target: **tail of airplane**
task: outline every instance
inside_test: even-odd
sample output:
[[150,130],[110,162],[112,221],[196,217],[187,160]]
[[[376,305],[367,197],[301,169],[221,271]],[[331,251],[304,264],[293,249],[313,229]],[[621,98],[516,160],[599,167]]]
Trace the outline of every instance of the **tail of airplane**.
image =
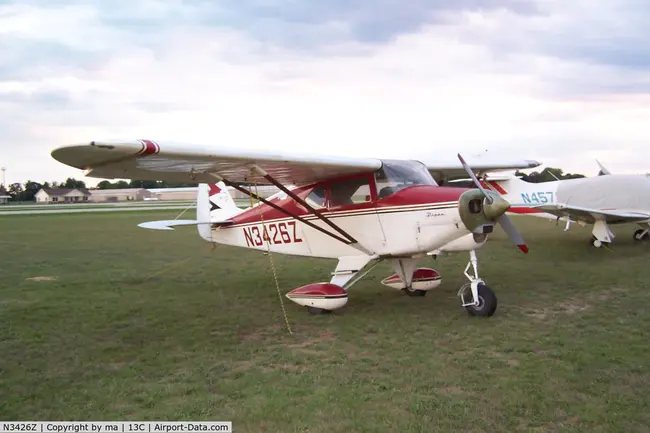
[[202,238],[207,241],[212,241],[211,226],[215,224],[219,224],[228,225],[230,219],[245,211],[237,206],[226,186],[222,181],[216,184],[199,184],[197,191],[196,212],[196,220],[182,220],[178,219],[172,220],[152,221],[139,224],[139,227],[158,230],[172,230],[176,226],[196,225],[199,233]]
[[199,184],[197,196],[197,227],[200,235],[203,239],[211,241],[211,223],[217,223],[224,222],[245,211],[237,206],[226,186],[222,181],[216,184]]

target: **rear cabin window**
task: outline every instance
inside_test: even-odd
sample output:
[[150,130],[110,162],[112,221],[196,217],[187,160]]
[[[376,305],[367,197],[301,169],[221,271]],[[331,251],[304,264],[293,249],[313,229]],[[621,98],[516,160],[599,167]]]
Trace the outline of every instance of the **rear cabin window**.
[[336,207],[362,203],[366,203],[371,201],[370,184],[369,178],[366,176],[355,178],[333,182],[330,185],[329,207]]

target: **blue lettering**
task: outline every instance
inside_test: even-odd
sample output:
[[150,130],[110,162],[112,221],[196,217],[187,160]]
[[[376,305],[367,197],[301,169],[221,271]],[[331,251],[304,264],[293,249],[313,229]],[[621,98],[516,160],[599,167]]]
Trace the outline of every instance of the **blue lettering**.
[[542,192],[544,191],[539,191],[531,194],[525,193],[521,193],[521,197],[524,204],[546,204],[554,202],[554,193],[551,191]]

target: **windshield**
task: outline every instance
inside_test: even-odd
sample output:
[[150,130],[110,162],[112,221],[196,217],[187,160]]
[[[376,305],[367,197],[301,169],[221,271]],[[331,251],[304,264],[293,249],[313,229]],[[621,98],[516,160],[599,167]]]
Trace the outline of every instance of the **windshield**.
[[386,197],[406,187],[418,185],[429,185],[436,186],[437,184],[424,164],[418,161],[394,160],[382,160],[382,168],[375,172],[375,180],[377,187],[378,200]]

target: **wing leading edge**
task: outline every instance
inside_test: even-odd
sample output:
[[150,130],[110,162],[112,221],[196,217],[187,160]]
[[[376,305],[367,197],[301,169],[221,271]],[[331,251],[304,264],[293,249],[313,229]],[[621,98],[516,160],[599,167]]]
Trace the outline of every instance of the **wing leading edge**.
[[[213,183],[215,179],[210,173],[217,174],[233,182],[252,182],[268,184],[268,180],[250,170],[253,165],[257,165],[282,184],[301,185],[343,176],[373,171],[382,167],[382,160],[375,158],[337,157],[295,153],[283,155],[266,150],[243,150],[232,147],[217,146],[203,147],[148,140],[132,140],[128,141],[94,141],[84,144],[62,146],[51,152],[52,157],[61,163],[86,171],[85,176],[110,179],[158,180],[173,182]],[[479,160],[470,162],[473,169],[479,173],[532,168],[540,165],[538,161],[524,160],[496,163],[488,163]],[[446,162],[424,163],[435,178],[467,175],[459,161],[450,160]]]

